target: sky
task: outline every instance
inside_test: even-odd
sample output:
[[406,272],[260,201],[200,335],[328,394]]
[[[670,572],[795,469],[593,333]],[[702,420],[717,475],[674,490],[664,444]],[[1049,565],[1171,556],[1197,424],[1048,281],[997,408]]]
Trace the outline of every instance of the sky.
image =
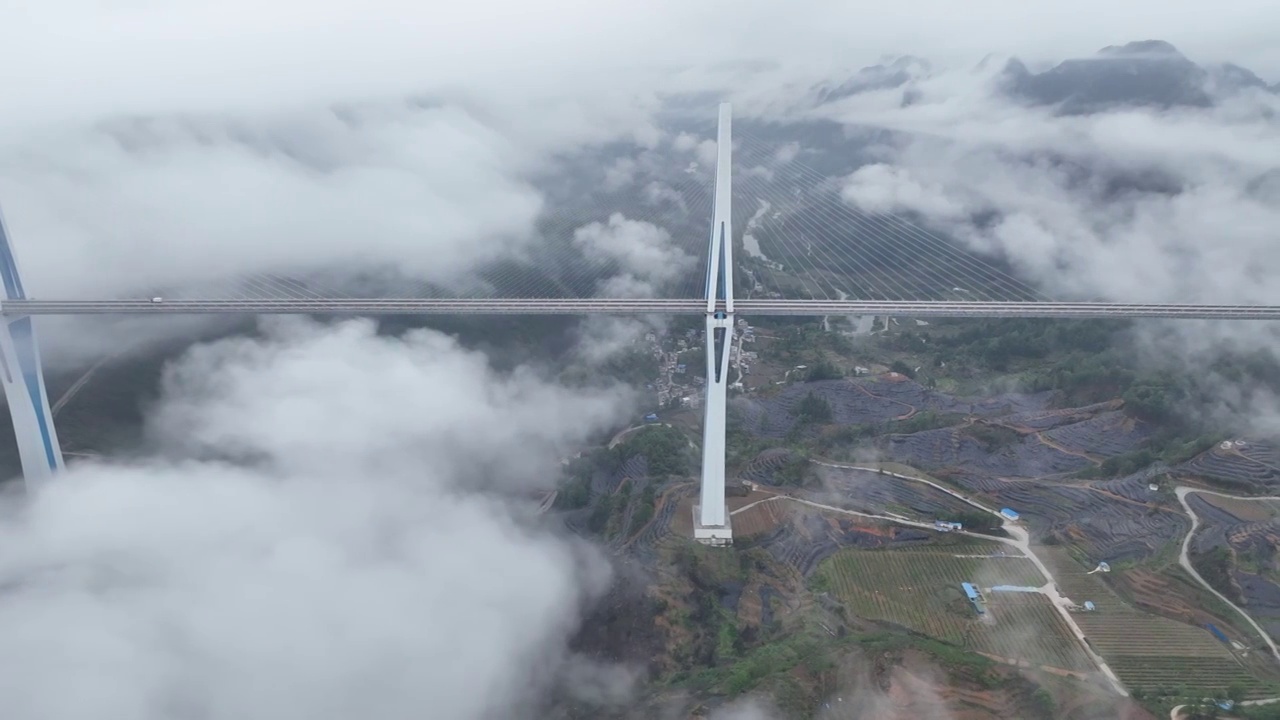
[[0,201],[33,294],[57,297],[138,294],[152,288],[310,264],[392,266],[414,277],[440,281],[533,242],[531,224],[545,205],[529,179],[559,153],[620,138],[651,145],[666,141],[652,118],[664,93],[709,90],[746,102],[773,87],[838,76],[887,54],[909,52],[943,62],[971,63],[990,53],[1020,54],[1034,64],[1148,36],[1170,40],[1199,60],[1235,59],[1280,82],[1280,58],[1264,32],[1280,12],[1267,2],[1156,2],[1048,4],[982,0],[964,6],[933,0],[893,3],[872,10],[830,0],[594,3],[578,0],[532,3],[485,1],[436,7],[396,0],[366,2],[178,2],[55,0],[0,9],[0,43],[21,61],[0,67],[6,94],[0,108]]
[[[1199,115],[1128,114],[1072,121],[1009,106],[965,73],[986,54],[1020,55],[1034,66],[1132,40],[1165,38],[1199,61],[1234,60],[1280,82],[1280,55],[1267,31],[1280,25],[1274,2],[1028,2],[915,0],[869,9],[831,0],[467,2],[436,7],[404,1],[47,2],[0,6],[0,45],[13,60],[0,65],[0,203],[32,296],[43,297],[136,293],[170,282],[317,265],[372,264],[430,280],[449,279],[536,241],[531,226],[547,202],[533,179],[563,153],[616,140],[705,158],[707,138],[667,136],[654,119],[664,94],[711,90],[748,107],[898,52],[926,56],[948,70],[920,83],[927,102],[903,110],[890,95],[863,97],[831,111],[839,119],[929,132],[935,139],[888,148],[882,165],[847,178],[848,202],[899,201],[913,184],[938,208],[996,206],[1009,216],[1005,231],[985,234],[944,213],[932,216],[976,246],[1001,247],[1047,283],[1062,254],[1076,264],[1061,289],[1115,291],[1128,287],[1114,255],[1094,257],[1082,247],[1159,260],[1196,237],[1197,224],[1256,212],[1205,253],[1216,290],[1264,293],[1266,282],[1243,283],[1231,251],[1265,246],[1272,211],[1244,191],[1275,131],[1243,104]],[[432,332],[385,339],[363,320],[326,326],[291,320],[264,324],[262,337],[196,345],[170,366],[148,423],[155,454],[73,466],[64,480],[26,501],[4,500],[0,523],[0,691],[12,718],[306,718],[439,716],[465,720],[512,717],[575,662],[566,648],[583,606],[609,586],[608,564],[599,552],[527,523],[528,503],[493,494],[495,486],[524,494],[549,486],[560,453],[630,418],[632,396],[625,388],[566,389],[536,366],[499,374],[483,358]],[[1059,151],[1175,173],[1196,189],[1185,198],[1099,201],[1006,158],[1006,149]],[[633,295],[684,260],[665,231],[634,217],[613,218],[575,231],[578,244],[621,268],[607,292]],[[90,329],[42,324],[48,363],[72,340],[90,338],[92,358],[130,338],[94,322]],[[595,363],[648,325],[584,323],[580,355]],[[1174,292],[1182,265],[1137,265],[1144,293]],[[600,168],[599,183],[624,182],[626,167]],[[1091,212],[1115,219],[1101,227],[1081,220]]]

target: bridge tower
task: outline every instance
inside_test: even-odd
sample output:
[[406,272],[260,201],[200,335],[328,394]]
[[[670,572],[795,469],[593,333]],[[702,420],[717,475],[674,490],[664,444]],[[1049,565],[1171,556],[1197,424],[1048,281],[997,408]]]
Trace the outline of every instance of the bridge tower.
[[734,327],[731,201],[731,104],[724,103],[719,106],[716,173],[714,184],[714,203],[707,269],[706,292],[707,301],[706,310],[707,375],[704,408],[704,432],[700,502],[693,507],[695,540],[706,544],[723,546],[732,544],[731,520],[726,503],[726,447],[727,387]]
[[[31,316],[2,315],[0,319],[0,379],[12,419],[25,482],[29,490],[61,471],[64,463],[47,396],[38,346]],[[0,278],[3,282],[6,300],[21,300],[26,298],[14,252],[2,217],[0,217]]]

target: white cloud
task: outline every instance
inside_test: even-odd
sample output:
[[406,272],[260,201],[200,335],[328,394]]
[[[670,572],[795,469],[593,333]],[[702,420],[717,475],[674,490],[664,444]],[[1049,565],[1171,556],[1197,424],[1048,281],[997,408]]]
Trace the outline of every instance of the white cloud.
[[529,184],[511,176],[511,157],[519,150],[472,117],[455,109],[404,109],[394,112],[353,113],[348,119],[321,112],[276,121],[191,123],[173,119],[119,124],[115,129],[44,137],[51,154],[27,153],[0,165],[0,192],[14,220],[9,224],[30,286],[45,296],[101,297],[166,285],[183,285],[255,272],[280,272],[317,267],[394,265],[412,277],[442,281],[503,253],[519,239],[525,239],[542,200]]
[[715,166],[717,158],[717,146],[715,140],[705,140],[697,145],[696,150],[697,159],[704,167],[711,168]]
[[837,112],[846,117],[904,131],[884,162],[862,167],[851,175],[844,189],[844,199],[869,211],[915,212],[980,249],[1000,251],[1057,296],[1142,301],[1277,303],[1280,297],[1267,278],[1280,271],[1280,253],[1275,252],[1272,229],[1280,224],[1280,208],[1259,183],[1280,161],[1280,131],[1267,118],[1280,107],[1280,99],[1261,95],[1243,98],[1213,110],[1118,111],[1086,116],[1054,117],[1047,111],[1016,106],[970,75],[959,72],[940,75],[925,83],[922,102],[906,107],[892,107],[881,98],[854,98]]
[[667,231],[651,223],[627,219],[621,213],[614,213],[606,223],[595,222],[575,230],[574,240],[589,260],[600,263],[617,263],[619,273],[601,282],[601,293],[611,297],[652,297],[662,284],[678,278],[692,266],[694,259],[674,244],[672,237]]
[[[425,713],[459,719],[507,716],[556,674],[583,601],[603,590],[608,576],[602,558],[532,526],[512,501],[475,491],[477,481],[517,490],[548,485],[556,453],[626,412],[617,391],[559,390],[525,371],[503,378],[488,370],[484,359],[433,333],[416,333],[401,340],[375,337],[368,322],[350,322],[331,328],[293,321],[269,326],[265,340],[227,340],[195,349],[170,369],[154,420],[154,434],[168,458],[76,466],[22,508],[7,506],[0,527],[1,690],[10,717],[269,718],[421,717]],[[209,456],[237,456],[250,465],[232,466]],[[596,689],[618,688],[616,679]]]
[[698,138],[686,133],[681,132],[673,141],[673,148],[681,152],[688,152],[697,148],[699,142]]

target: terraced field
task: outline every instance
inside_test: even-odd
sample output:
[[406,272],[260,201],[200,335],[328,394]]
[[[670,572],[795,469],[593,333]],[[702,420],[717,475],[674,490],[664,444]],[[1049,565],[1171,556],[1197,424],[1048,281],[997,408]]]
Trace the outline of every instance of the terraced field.
[[1160,500],[1155,491],[1150,490],[1149,485],[1167,470],[1166,466],[1160,463],[1134,474],[1120,478],[1092,483],[1091,486],[1103,492],[1140,503],[1150,503]]
[[893,460],[912,466],[930,469],[960,467],[972,472],[1000,477],[1034,478],[1069,473],[1088,467],[1091,463],[1086,458],[1064,452],[1039,441],[1033,437],[1028,437],[990,453],[976,440],[954,427],[903,435],[890,435],[882,445],[883,449]]
[[780,498],[758,503],[732,515],[733,532],[736,537],[746,538],[770,532],[786,521],[790,510],[790,502]]
[[984,588],[999,584],[1040,586],[1045,580],[1029,560],[1016,556],[990,557],[1006,548],[997,543],[972,543],[956,550],[941,551],[937,548],[908,550],[842,550],[820,564],[817,571],[830,584],[831,590],[857,616],[891,622],[972,650],[1077,671],[1090,670],[1090,662],[1046,597],[1036,594],[988,593],[987,616],[980,619],[963,594],[959,584],[968,580]]
[[760,453],[750,461],[745,469],[739,474],[743,479],[768,485],[776,485],[780,484],[777,473],[793,459],[791,451],[785,448],[770,448]]
[[1075,618],[1094,648],[1107,662],[1127,686],[1153,692],[1184,686],[1219,693],[1232,683],[1239,683],[1257,697],[1276,691],[1273,684],[1255,676],[1236,659],[1228,648],[1205,629],[1140,611],[1127,604],[1110,590],[1098,575],[1090,575],[1061,548],[1037,548],[1037,552],[1055,574],[1061,591],[1077,603],[1092,601],[1098,609],[1093,613],[1077,613]]
[[1027,431],[1045,431],[1059,426],[1082,422],[1092,417],[1098,413],[1116,409],[1119,403],[1112,401],[1075,408],[1070,408],[1050,410],[1042,410],[1014,413],[1001,419],[1001,423],[1009,427],[1021,429]]
[[741,413],[745,427],[751,432],[764,437],[778,438],[787,434],[798,421],[796,409],[810,392],[828,402],[832,411],[832,421],[841,424],[862,424],[883,422],[910,415],[916,410],[913,406],[869,393],[861,384],[843,379],[794,384],[786,387],[776,396],[763,400],[745,399],[735,404],[735,410]]
[[1128,417],[1118,411],[1109,411],[1080,422],[1064,425],[1044,433],[1044,436],[1060,447],[1103,458],[1117,456],[1133,451],[1153,433],[1147,424]]
[[1199,455],[1176,468],[1181,472],[1227,483],[1252,492],[1262,492],[1280,487],[1280,470],[1272,463],[1274,452],[1270,447],[1250,447],[1227,450],[1217,447]]
[[[1092,557],[1111,562],[1147,558],[1181,538],[1190,529],[1190,521],[1183,515],[1171,510],[1152,510],[1132,504],[1112,500],[1095,505],[1091,504],[1078,514],[1054,523],[1051,532],[1057,537],[1080,548]],[[1105,500],[1104,496],[1093,493],[1100,500]]]
[[1189,496],[1188,500],[1204,522],[1209,522],[1205,515],[1206,511],[1202,504],[1227,514],[1229,518],[1228,522],[1267,522],[1280,516],[1280,501],[1249,499],[1232,499],[1209,494],[1196,493]]
[[739,414],[749,432],[765,437],[782,437],[797,423],[796,408],[810,392],[828,402],[832,410],[832,422],[840,424],[860,424],[881,423],[908,417],[920,411],[930,410],[942,413],[963,413],[986,417],[994,417],[1017,413],[1033,413],[1046,411],[1051,393],[1023,394],[1006,394],[988,398],[971,398],[955,397],[927,388],[905,377],[891,373],[875,378],[829,380],[789,385],[774,397],[762,400],[742,399],[734,403],[734,411]]
[[913,482],[873,472],[825,466],[817,466],[817,474],[832,497],[822,498],[824,502],[857,511],[878,514],[890,512],[914,519],[928,521],[947,518],[972,511],[972,507],[955,497],[923,483]]
[[801,506],[791,505],[788,523],[779,527],[763,544],[773,557],[805,576],[809,576],[820,563],[844,548],[868,549],[886,547],[898,548],[933,543],[938,535],[932,531],[893,525],[872,520],[858,521],[848,518],[834,518]]

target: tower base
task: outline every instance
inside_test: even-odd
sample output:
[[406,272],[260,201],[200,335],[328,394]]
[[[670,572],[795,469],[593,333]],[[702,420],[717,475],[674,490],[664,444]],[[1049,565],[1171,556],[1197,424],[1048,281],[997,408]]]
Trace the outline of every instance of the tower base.
[[701,523],[701,505],[695,504],[692,509],[693,515],[694,539],[698,542],[706,545],[723,547],[732,545],[731,516],[727,505],[724,512],[725,524],[717,526],[706,526]]

